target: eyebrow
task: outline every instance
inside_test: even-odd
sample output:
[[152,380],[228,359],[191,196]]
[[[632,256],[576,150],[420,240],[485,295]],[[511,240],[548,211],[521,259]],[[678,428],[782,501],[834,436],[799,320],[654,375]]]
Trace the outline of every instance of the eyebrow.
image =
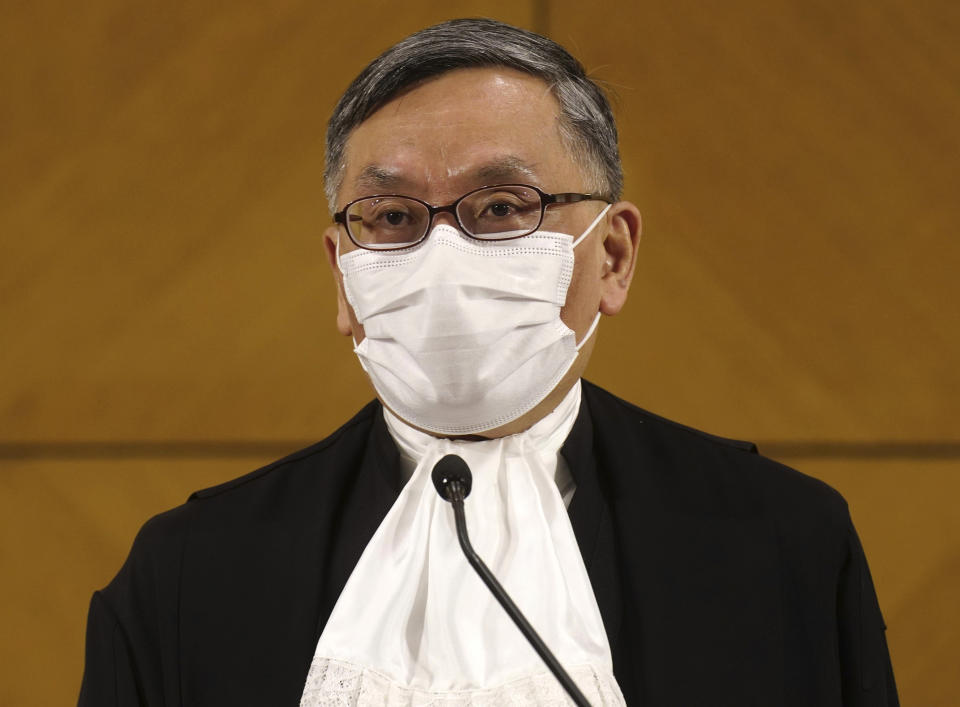
[[482,166],[474,172],[479,181],[489,184],[498,182],[502,183],[516,180],[522,178],[537,178],[536,165],[527,162],[515,156],[507,155],[496,159],[492,162]]
[[408,184],[409,180],[402,176],[398,171],[390,169],[377,165],[368,165],[362,169],[355,182],[357,186],[362,189],[370,189],[376,191],[383,191],[396,188]]
[[[470,173],[480,186],[507,183],[528,180],[538,181],[538,174],[535,165],[513,155],[507,155],[498,157],[474,170]],[[413,181],[403,175],[400,171],[374,164],[364,166],[354,182],[360,190],[381,193],[403,190],[414,185]]]

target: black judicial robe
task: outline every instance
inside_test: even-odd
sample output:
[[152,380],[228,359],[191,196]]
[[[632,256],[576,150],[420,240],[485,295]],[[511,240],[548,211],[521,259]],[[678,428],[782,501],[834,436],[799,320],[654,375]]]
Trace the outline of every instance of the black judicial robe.
[[[752,445],[713,437],[645,412],[585,382],[580,416],[562,450],[577,484],[569,513],[608,634],[616,676],[629,705],[817,705],[898,705],[881,616],[866,561],[843,499],[828,486],[758,455]],[[86,665],[79,703],[82,707],[145,706],[297,706],[319,634],[360,555],[402,486],[398,453],[386,428],[380,404],[374,401],[326,440],[234,481],[193,494],[186,504],[148,520],[136,538],[128,559],[113,582],[93,596],[88,620]]]

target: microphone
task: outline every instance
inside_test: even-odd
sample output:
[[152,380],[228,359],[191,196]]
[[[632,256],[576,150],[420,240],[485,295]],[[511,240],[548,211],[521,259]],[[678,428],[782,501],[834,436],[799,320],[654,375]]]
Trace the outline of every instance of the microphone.
[[443,499],[449,502],[462,501],[469,495],[472,487],[472,474],[466,462],[459,455],[447,454],[436,463],[432,472],[432,479],[438,493]]
[[459,455],[449,454],[437,461],[432,472],[432,479],[438,493],[445,500],[452,504],[455,516],[456,529],[459,543],[468,561],[534,649],[561,684],[577,707],[590,707],[589,702],[569,675],[530,624],[471,545],[468,537],[465,518],[464,501],[469,494],[472,486],[472,474],[466,462]]

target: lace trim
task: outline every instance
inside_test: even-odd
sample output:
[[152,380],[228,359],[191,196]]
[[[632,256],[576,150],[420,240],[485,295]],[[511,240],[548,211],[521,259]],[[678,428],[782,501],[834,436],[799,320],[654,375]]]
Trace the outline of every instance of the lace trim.
[[[398,684],[379,671],[342,660],[315,657],[310,668],[299,707],[396,707],[405,706],[428,707],[499,707],[505,705],[520,707],[571,705],[572,702],[556,678],[548,671],[517,679],[493,688],[455,691],[434,691],[412,688]],[[605,671],[599,671],[591,665],[579,665],[567,669],[591,705],[598,707],[617,707],[625,705],[624,698],[613,676]]]

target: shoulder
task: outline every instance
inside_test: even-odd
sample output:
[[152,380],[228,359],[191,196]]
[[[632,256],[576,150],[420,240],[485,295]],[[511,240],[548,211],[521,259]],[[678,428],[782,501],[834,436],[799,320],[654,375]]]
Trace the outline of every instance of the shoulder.
[[656,493],[661,504],[685,513],[716,515],[766,517],[784,534],[829,534],[833,538],[846,537],[850,523],[846,502],[840,494],[825,483],[760,454],[753,443],[716,436],[664,418],[625,401],[594,385],[584,382],[584,396],[592,419],[598,455],[605,455],[616,486],[623,494]]
[[109,596],[112,587],[128,582],[128,577],[167,576],[178,566],[188,537],[213,535],[228,538],[242,528],[244,535],[256,531],[256,527],[274,523],[279,519],[291,524],[310,514],[319,515],[334,508],[365,456],[373,428],[382,408],[375,400],[365,407],[350,420],[324,440],[230,481],[192,493],[185,503],[150,518],[138,532],[127,560],[117,577],[105,591]]
[[756,446],[750,442],[721,437],[690,427],[655,414],[618,397],[594,384],[584,380],[583,385],[584,396],[590,406],[591,414],[602,423],[624,431],[645,426],[665,439],[672,439],[705,448],[730,448],[750,453],[756,453]]
[[194,492],[187,503],[222,497],[236,498],[248,493],[257,494],[262,488],[277,483],[289,482],[304,474],[314,474],[318,470],[335,470],[343,466],[340,462],[361,452],[370,434],[371,427],[383,408],[375,401],[367,405],[351,419],[325,439],[247,474],[221,484]]

